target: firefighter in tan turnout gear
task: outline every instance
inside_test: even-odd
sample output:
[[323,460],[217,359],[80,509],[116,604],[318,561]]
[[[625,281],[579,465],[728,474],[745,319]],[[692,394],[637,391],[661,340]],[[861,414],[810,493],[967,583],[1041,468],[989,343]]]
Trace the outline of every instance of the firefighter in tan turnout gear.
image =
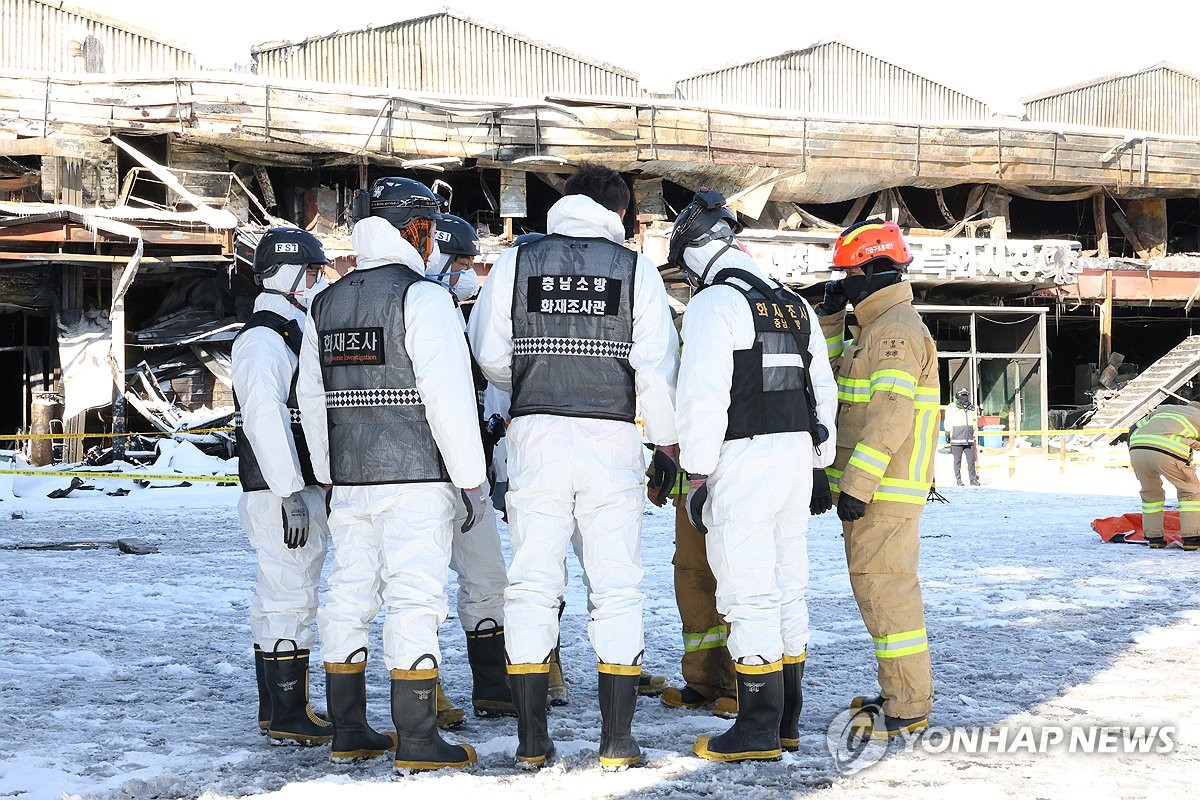
[[438,201],[426,186],[408,178],[381,178],[371,187],[368,210],[357,201],[351,241],[357,255],[357,269],[316,297],[306,327],[297,392],[317,479],[333,485],[329,524],[335,552],[328,590],[317,616],[327,677],[327,697],[334,724],[333,758],[344,759],[381,755],[390,749],[390,736],[373,731],[367,723],[365,670],[369,624],[383,604],[387,612],[383,628],[384,662],[391,676],[391,714],[398,738],[393,765],[402,771],[467,766],[477,760],[472,746],[446,743],[436,727],[435,699],[440,657],[437,629],[449,611],[446,593],[454,521],[459,504],[468,504],[466,529],[485,508],[485,469],[466,342],[451,299],[442,286],[424,277],[425,265],[432,252]]
[[[919,523],[933,479],[940,400],[937,353],[931,336],[912,304],[912,287],[901,276],[913,259],[897,225],[873,218],[846,229],[835,242],[832,270],[845,272],[843,280],[830,282],[818,311],[837,374],[839,404],[836,457],[828,472],[843,528],[845,549],[853,592],[865,624],[874,640],[880,695],[855,698],[850,705],[860,711],[852,726],[865,735],[885,738],[926,728],[932,702],[932,677],[919,580]],[[851,339],[843,341],[846,301],[852,303],[858,326]]]
[[1134,426],[1129,437],[1129,448],[1131,465],[1139,482],[1144,536],[1150,547],[1159,548],[1164,546],[1163,516],[1165,497],[1163,477],[1177,489],[1180,518],[1180,534],[1184,550],[1200,549],[1200,484],[1196,469],[1191,463],[1192,452],[1200,447],[1200,401],[1193,401],[1183,405],[1163,406]]

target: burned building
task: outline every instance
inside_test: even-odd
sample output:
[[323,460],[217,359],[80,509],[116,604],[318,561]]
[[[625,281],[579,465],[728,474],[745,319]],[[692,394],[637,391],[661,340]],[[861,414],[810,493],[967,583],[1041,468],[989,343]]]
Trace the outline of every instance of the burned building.
[[[651,257],[663,252],[670,221],[700,185],[721,189],[746,224],[745,243],[776,277],[810,293],[828,277],[828,247],[842,226],[873,213],[901,223],[919,255],[910,276],[944,358],[943,388],[971,387],[987,411],[1025,430],[1045,429],[1056,407],[1088,405],[1102,374],[1113,389],[1187,338],[1200,272],[1193,264],[1200,140],[1147,103],[1127,105],[1123,118],[1099,113],[1100,97],[1147,92],[1198,95],[1178,70],[1163,69],[1075,88],[1071,100],[1031,99],[1027,119],[997,118],[979,100],[842,43],[832,42],[680,80],[674,99],[643,95],[634,74],[448,12],[362,31],[256,46],[257,75],[190,71],[182,64],[169,74],[0,71],[0,240],[0,302],[5,313],[0,351],[25,362],[20,397],[0,398],[0,432],[29,426],[34,394],[64,389],[64,327],[106,316],[110,393],[129,404],[130,425],[177,429],[209,423],[227,398],[227,345],[250,307],[243,266],[257,235],[268,225],[289,221],[321,235],[336,249],[348,230],[352,193],[384,174],[407,174],[432,185],[483,234],[486,261],[523,230],[539,230],[575,165],[599,161],[625,174],[634,192],[626,233]],[[120,424],[121,402],[69,424],[110,431]],[[1125,355],[1126,366],[1108,364],[1113,352]]]

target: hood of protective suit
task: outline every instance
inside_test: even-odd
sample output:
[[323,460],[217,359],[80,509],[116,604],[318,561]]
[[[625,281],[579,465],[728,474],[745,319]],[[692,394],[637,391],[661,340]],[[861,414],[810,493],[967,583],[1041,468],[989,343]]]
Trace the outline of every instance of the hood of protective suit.
[[562,198],[552,206],[547,215],[547,229],[549,233],[580,237],[599,237],[608,239],[618,244],[623,244],[625,240],[625,230],[621,217],[585,195],[569,195]]
[[[747,253],[723,240],[713,240],[699,247],[689,247],[684,250],[683,257],[687,268],[698,276],[702,276],[702,285],[711,285],[715,276],[723,269],[728,268],[742,269],[766,280],[771,280],[757,265],[753,258]],[[709,268],[708,266],[714,256],[718,256]]]
[[396,228],[383,218],[373,216],[362,219],[354,225],[351,237],[351,244],[357,256],[356,269],[366,269],[393,264],[401,264],[410,268],[423,276],[425,272],[425,264],[419,253],[401,234]]
[[[271,311],[287,319],[293,319],[302,324],[305,317],[305,311],[297,308],[283,296],[263,292],[255,297],[253,311]],[[316,286],[306,291],[304,305],[309,305],[317,292]]]

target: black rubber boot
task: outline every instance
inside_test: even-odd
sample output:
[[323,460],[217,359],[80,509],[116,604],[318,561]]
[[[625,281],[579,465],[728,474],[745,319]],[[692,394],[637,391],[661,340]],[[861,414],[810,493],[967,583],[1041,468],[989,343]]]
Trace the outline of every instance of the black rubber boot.
[[459,768],[476,763],[476,751],[468,744],[452,745],[442,739],[436,723],[436,690],[438,668],[429,669],[391,670],[391,710],[398,737],[394,768],[400,770],[434,770],[448,767]]
[[271,701],[271,717],[267,732],[269,739],[279,743],[297,743],[308,746],[326,744],[332,740],[333,728],[329,722],[316,715],[309,705],[309,650],[278,651],[271,652],[263,652],[264,675]]
[[271,707],[270,695],[266,680],[263,660],[264,656],[263,652],[258,644],[254,644],[255,671],[258,694],[258,726],[262,735],[266,735],[268,729],[270,725]]
[[884,713],[885,698],[881,695],[872,697],[856,696],[851,700],[850,709],[856,712],[850,722],[850,730],[859,736],[880,739],[888,739],[928,728],[928,717],[902,718],[889,716]]
[[697,756],[710,760],[730,762],[751,760],[772,761],[781,759],[780,730],[784,696],[782,661],[765,665],[744,665],[735,663],[739,710],[737,719],[729,730],[715,737],[699,736],[692,750]]
[[507,666],[509,683],[517,714],[518,746],[516,750],[516,759],[518,766],[537,768],[545,765],[555,755],[555,748],[547,729],[547,690],[549,679],[548,664],[518,664]]
[[781,749],[795,753],[799,748],[799,718],[803,705],[802,681],[805,667],[804,656],[796,657],[785,656],[782,669],[783,681],[783,707],[779,730]]
[[483,717],[516,716],[517,712],[508,683],[506,669],[504,628],[499,626],[483,629],[477,626],[475,631],[466,633],[466,647],[473,680],[472,703],[476,716]]
[[880,695],[869,697],[864,695],[860,695],[853,698],[850,703],[850,709],[856,711],[863,710],[870,714],[879,713],[882,709],[885,699]]
[[334,726],[330,757],[335,761],[341,761],[374,758],[395,750],[396,740],[394,732],[380,733],[371,728],[366,719],[366,660],[355,663],[325,663],[327,704]]
[[600,766],[607,768],[621,768],[638,764],[641,759],[641,751],[631,731],[631,726],[638,694],[640,668],[620,665],[599,664],[598,692],[602,721],[599,755]]

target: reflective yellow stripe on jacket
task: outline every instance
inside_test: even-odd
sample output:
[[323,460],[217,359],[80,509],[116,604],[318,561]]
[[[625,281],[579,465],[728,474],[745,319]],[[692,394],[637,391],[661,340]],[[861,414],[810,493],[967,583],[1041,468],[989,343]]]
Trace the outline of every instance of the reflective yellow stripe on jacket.
[[1191,447],[1176,435],[1163,435],[1147,433],[1138,433],[1130,436],[1129,447],[1134,448],[1148,448],[1166,451],[1185,460],[1190,460],[1191,452]]
[[844,338],[843,332],[839,331],[825,338],[829,358],[834,359],[842,355],[845,348],[849,343]]
[[1175,456],[1185,461],[1191,461],[1191,442],[1200,439],[1200,427],[1196,419],[1197,411],[1192,406],[1166,408],[1158,411],[1134,426],[1129,439],[1129,448],[1134,449],[1141,448],[1158,450]]
[[[940,387],[919,387],[915,390],[914,401],[916,413],[913,449],[909,465],[909,474],[912,479],[924,481],[927,476],[932,474],[932,464],[936,449],[940,410]],[[928,481],[926,487],[926,495],[932,482]]]
[[[912,374],[899,370],[881,370],[874,373],[869,381],[839,377],[839,399],[844,402],[869,402],[874,391],[890,391],[913,399],[915,411],[913,446],[905,477],[889,477],[885,475],[891,460],[891,456],[862,442],[857,443],[848,463],[880,479],[880,485],[871,499],[914,504],[925,504],[932,481],[926,477],[930,474],[936,446],[940,408],[940,388],[917,386]],[[827,471],[833,491],[844,472],[829,467]]]

